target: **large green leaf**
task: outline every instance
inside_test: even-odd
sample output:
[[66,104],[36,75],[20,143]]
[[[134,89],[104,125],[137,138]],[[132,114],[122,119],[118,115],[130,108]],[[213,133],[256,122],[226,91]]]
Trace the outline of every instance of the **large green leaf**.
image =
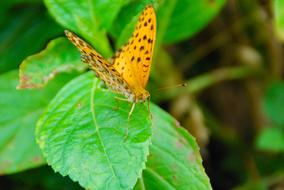
[[118,39],[117,44],[117,48],[127,41],[134,29],[139,14],[143,8],[147,4],[152,4],[156,7],[157,13],[157,24],[158,30],[157,37],[161,42],[166,43],[172,43],[177,42],[183,40],[192,36],[198,32],[202,29],[215,17],[222,7],[227,0],[217,0],[213,1],[205,0],[166,0],[162,1],[148,0],[138,0],[134,1],[126,6],[121,11],[113,24],[113,26],[109,32]]
[[279,125],[284,126],[284,84],[282,81],[278,81],[276,82],[272,82],[268,87],[265,93],[264,100],[264,110],[265,112],[269,117],[272,121]]
[[278,37],[283,41],[284,41],[284,1],[282,0],[275,0],[273,1],[274,5],[274,8],[275,22],[276,29]]
[[[163,41],[166,43],[172,43],[188,38],[192,36],[198,32],[208,24],[220,10],[226,1],[227,0],[212,0],[214,1],[208,0],[178,0],[170,18],[169,24],[166,31]],[[162,19],[164,18],[159,18]]]
[[116,43],[116,47],[117,49],[127,42],[133,32],[138,20],[140,14],[147,4],[154,4],[155,0],[136,0],[138,1],[133,1],[125,6],[123,8],[119,13],[116,19],[111,28],[109,28],[108,32],[112,34],[111,35],[117,39]]
[[22,63],[20,67],[20,81],[19,88],[39,88],[44,86],[47,82],[53,78],[58,74],[62,72],[69,72],[74,70],[81,71],[85,69],[87,65],[81,62],[79,53],[76,48],[74,48],[72,44],[65,38],[58,38],[51,41],[48,45],[46,49],[39,53],[31,56],[25,59]]
[[93,46],[97,48],[100,53],[107,57],[111,56],[112,54],[111,48],[110,48],[106,34],[106,28],[108,28],[112,25],[113,21],[117,15],[123,5],[127,3],[130,0],[124,1],[126,0],[90,0],[92,1],[76,0],[71,1],[63,0],[45,0],[45,3],[48,8],[50,12],[59,23],[63,26],[83,36],[87,40],[93,44]]
[[153,115],[153,131],[152,144],[150,147],[150,154],[146,166],[148,167],[143,172],[143,178],[139,180],[136,186],[135,190],[142,189],[152,190],[163,189],[174,189],[185,190],[189,189],[194,190],[207,190],[212,189],[208,178],[204,170],[201,157],[199,153],[199,149],[194,138],[187,133],[179,124],[179,123],[168,114],[156,106],[152,105],[151,108],[151,112]]
[[12,173],[35,167],[44,163],[40,155],[40,151],[35,142],[34,131],[36,121],[44,108],[59,89],[70,79],[69,75],[59,77],[43,89],[39,90],[16,90],[16,86],[18,82],[18,71],[12,71],[7,73],[0,75],[0,128],[0,174]]
[[[98,80],[94,78],[92,73],[87,73],[74,80],[62,89],[53,100],[46,111],[43,115],[38,124],[36,136],[39,144],[48,162],[55,170],[60,172],[63,176],[68,175],[75,181],[78,181],[83,187],[93,189],[131,189],[141,174],[148,151],[150,132],[149,116],[145,105],[141,104],[136,107],[134,112],[129,121],[127,119],[127,115],[130,109],[128,103],[120,102],[116,102],[115,95],[100,87]],[[151,110],[153,117],[153,128],[154,134],[147,163],[147,169],[143,171],[143,176],[137,183],[136,188],[140,188],[141,184],[148,189],[186,189],[190,188],[199,190],[206,189],[211,189],[209,180],[204,171],[198,147],[194,139],[183,129],[179,125],[177,121],[157,107],[152,105]]]
[[0,49],[0,73],[6,72],[17,67],[25,57],[31,54],[35,53],[45,46],[48,41],[51,38],[62,33],[62,29],[53,21],[45,11],[37,11],[41,8],[38,6],[23,6],[23,8],[16,11],[11,11],[7,12],[5,16],[3,15],[5,19],[3,23],[0,23],[1,30],[0,31],[0,42],[1,40]]
[[116,95],[100,87],[99,80],[95,78],[92,72],[81,76],[71,82],[60,91],[50,104],[38,123],[36,133],[37,140],[49,165],[51,165],[55,171],[59,171],[63,176],[68,175],[75,181],[77,181],[84,187],[90,189],[129,189],[133,187],[138,177],[140,177],[148,154],[151,134],[151,124],[147,109],[147,105],[141,104],[136,105],[135,109],[129,121],[128,116],[131,105],[127,102],[118,102],[115,97]]

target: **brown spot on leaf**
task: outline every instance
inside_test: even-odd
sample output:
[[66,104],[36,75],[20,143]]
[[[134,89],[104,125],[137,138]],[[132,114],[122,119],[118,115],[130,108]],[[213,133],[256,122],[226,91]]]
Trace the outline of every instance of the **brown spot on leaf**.
[[196,156],[194,152],[190,152],[188,155],[188,159],[191,164],[193,162],[196,161]]
[[36,163],[40,163],[42,159],[41,156],[35,156],[32,160],[32,162]]

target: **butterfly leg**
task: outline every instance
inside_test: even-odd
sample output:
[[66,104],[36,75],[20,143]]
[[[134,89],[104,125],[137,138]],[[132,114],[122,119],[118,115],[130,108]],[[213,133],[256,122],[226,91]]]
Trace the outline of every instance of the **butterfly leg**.
[[115,106],[114,110],[118,110],[119,108],[119,101],[128,101],[128,99],[117,97],[115,97],[116,103],[116,108]]
[[132,106],[130,111],[128,115],[128,120],[130,120],[130,116],[131,116],[134,110],[135,106],[136,103],[134,103],[136,102],[132,103]]
[[147,101],[148,105],[148,109],[149,119],[152,120],[153,118],[153,117],[150,111],[150,97]]
[[130,101],[129,100],[125,98],[115,97],[116,100],[126,101]]

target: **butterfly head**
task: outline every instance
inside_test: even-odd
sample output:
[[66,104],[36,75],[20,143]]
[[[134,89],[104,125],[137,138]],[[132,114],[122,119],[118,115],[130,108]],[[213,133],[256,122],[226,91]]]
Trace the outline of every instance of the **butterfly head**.
[[134,101],[132,102],[143,102],[147,100],[150,96],[150,93],[146,90],[142,88],[138,91],[137,90],[134,97]]

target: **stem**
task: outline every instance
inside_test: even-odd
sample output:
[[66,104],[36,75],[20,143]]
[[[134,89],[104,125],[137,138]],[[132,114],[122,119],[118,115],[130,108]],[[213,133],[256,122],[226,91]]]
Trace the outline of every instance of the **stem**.
[[162,99],[169,99],[173,98],[182,93],[197,93],[217,83],[228,80],[234,80],[241,79],[260,74],[260,70],[254,69],[248,66],[235,66],[237,67],[232,67],[216,69],[216,70],[199,76],[195,78],[190,80],[187,82],[189,85],[181,90],[179,89],[172,89],[167,92],[163,97],[159,97]]
[[228,80],[241,79],[257,74],[255,70],[247,66],[238,66],[236,67],[231,67],[218,69],[212,72],[207,73],[195,78],[188,81],[189,85],[187,90],[191,93],[196,93],[206,88],[222,81]]
[[241,190],[254,189],[254,188],[259,186],[260,185],[267,187],[268,187],[274,184],[282,182],[284,179],[284,171],[279,171],[279,172],[272,174],[272,175],[261,178],[261,185],[258,181],[258,183],[252,182],[250,181],[242,185],[235,188],[232,189],[234,190]]
[[265,19],[263,30],[264,28],[269,35],[267,39],[267,43],[269,62],[270,62],[269,67],[270,76],[274,79],[281,79],[283,72],[283,64],[282,64],[284,59],[282,54],[283,50],[281,43],[277,38],[275,29],[274,24],[274,18],[272,7],[273,1],[269,0],[268,0],[264,6],[263,4],[263,9],[266,14],[266,21]]

